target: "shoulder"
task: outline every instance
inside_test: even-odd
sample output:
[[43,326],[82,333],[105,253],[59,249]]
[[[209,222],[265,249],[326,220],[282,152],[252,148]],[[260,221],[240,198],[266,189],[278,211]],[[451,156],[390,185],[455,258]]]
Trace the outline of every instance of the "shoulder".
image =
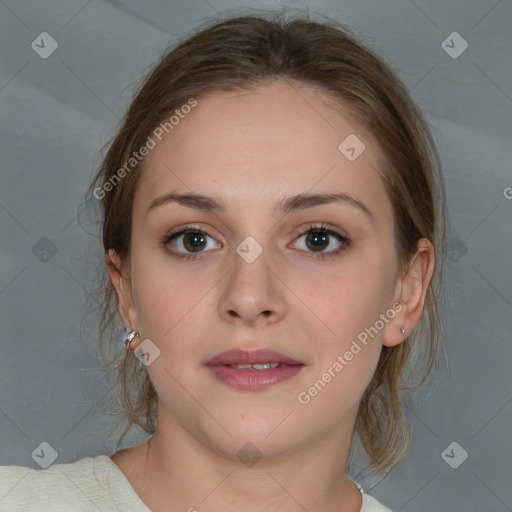
[[362,507],[360,512],[392,512],[391,510],[383,505],[370,495],[366,494],[360,484],[353,480],[352,481],[358,488],[362,495]]
[[0,511],[26,511],[65,510],[86,510],[86,507],[77,507],[77,502],[89,501],[89,505],[100,497],[102,486],[94,476],[94,458],[88,457],[72,463],[55,464],[46,469],[36,469],[20,466],[0,466]]
[[81,485],[87,474],[92,472],[90,467],[92,459],[85,459],[69,464],[58,464],[42,470],[19,466],[0,466],[0,511],[15,510],[50,510],[57,500],[67,500],[73,493],[71,488],[77,479],[76,485]]
[[361,512],[392,512],[391,510],[383,505],[374,498],[367,494],[363,494],[363,504]]
[[[125,491],[122,487],[130,486],[106,454],[95,457],[87,457],[72,463],[55,464],[46,469],[36,469],[20,466],[0,466],[0,512],[19,512],[67,511],[72,510],[77,512],[86,511],[93,509],[106,510],[113,508],[115,495]],[[131,495],[132,499],[136,496]]]

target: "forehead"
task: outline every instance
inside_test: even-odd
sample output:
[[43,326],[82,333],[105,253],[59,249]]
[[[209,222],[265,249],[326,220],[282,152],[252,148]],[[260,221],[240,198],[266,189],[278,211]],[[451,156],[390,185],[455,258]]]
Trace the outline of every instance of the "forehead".
[[136,197],[136,203],[147,204],[159,195],[174,190],[219,196],[243,205],[252,205],[261,208],[274,197],[309,192],[329,192],[340,191],[350,193],[359,199],[374,202],[385,197],[383,185],[379,176],[379,150],[369,134],[326,94],[301,83],[275,80],[247,90],[214,92],[197,99],[198,105],[158,142],[146,158]]

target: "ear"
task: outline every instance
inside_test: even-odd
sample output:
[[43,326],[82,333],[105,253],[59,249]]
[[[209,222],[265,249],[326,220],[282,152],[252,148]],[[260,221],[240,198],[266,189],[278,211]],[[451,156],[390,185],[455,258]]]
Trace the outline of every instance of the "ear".
[[[106,255],[106,263],[110,279],[116,291],[119,307],[119,313],[125,327],[129,330],[133,329],[139,332],[139,324],[137,311],[134,304],[129,276],[123,275],[127,272],[123,272],[124,268],[121,259],[115,250],[110,249]],[[135,339],[131,346],[135,348]]]
[[[397,283],[393,308],[397,314],[386,326],[383,342],[385,346],[392,347],[401,344],[417,326],[423,313],[426,295],[434,273],[435,265],[435,248],[429,240],[423,238],[418,241],[417,251],[411,260],[404,274]],[[400,333],[402,329],[406,330],[404,334]]]

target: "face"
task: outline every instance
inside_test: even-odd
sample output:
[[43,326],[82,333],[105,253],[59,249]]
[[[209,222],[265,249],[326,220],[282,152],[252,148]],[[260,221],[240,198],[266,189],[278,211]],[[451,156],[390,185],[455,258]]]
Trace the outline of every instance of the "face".
[[[233,457],[246,442],[252,442],[264,455],[275,455],[326,437],[341,438],[351,431],[361,396],[373,376],[383,344],[392,345],[390,331],[399,331],[397,302],[401,293],[397,256],[394,241],[392,208],[378,172],[379,149],[358,125],[309,86],[275,81],[247,91],[214,93],[198,99],[198,105],[148,155],[134,201],[132,243],[128,274],[130,282],[121,299],[126,321],[159,348],[160,354],[147,368],[160,399],[161,417],[219,452]],[[234,348],[247,352],[266,349],[278,352],[281,356],[262,355],[248,362],[281,362],[277,369],[237,369],[226,366],[246,359],[211,359]],[[366,146],[357,159],[349,159],[337,146],[352,133]],[[176,195],[195,194],[177,200]]]

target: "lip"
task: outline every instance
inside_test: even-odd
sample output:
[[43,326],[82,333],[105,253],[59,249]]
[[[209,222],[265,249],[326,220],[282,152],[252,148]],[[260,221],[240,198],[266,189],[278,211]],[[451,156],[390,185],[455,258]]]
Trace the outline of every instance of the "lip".
[[[219,354],[205,363],[207,367],[220,382],[236,389],[248,391],[261,391],[291,378],[299,373],[304,368],[305,364],[273,350],[265,349],[261,349],[250,352],[236,349]],[[253,371],[232,368],[227,365],[240,364],[255,364],[258,363],[276,363],[282,365],[271,369]]]
[[268,349],[260,349],[253,351],[246,351],[238,349],[233,349],[219,354],[209,360],[205,364],[208,366],[214,366],[236,364],[276,363],[290,365],[299,365],[303,363],[286,356],[276,351]]

